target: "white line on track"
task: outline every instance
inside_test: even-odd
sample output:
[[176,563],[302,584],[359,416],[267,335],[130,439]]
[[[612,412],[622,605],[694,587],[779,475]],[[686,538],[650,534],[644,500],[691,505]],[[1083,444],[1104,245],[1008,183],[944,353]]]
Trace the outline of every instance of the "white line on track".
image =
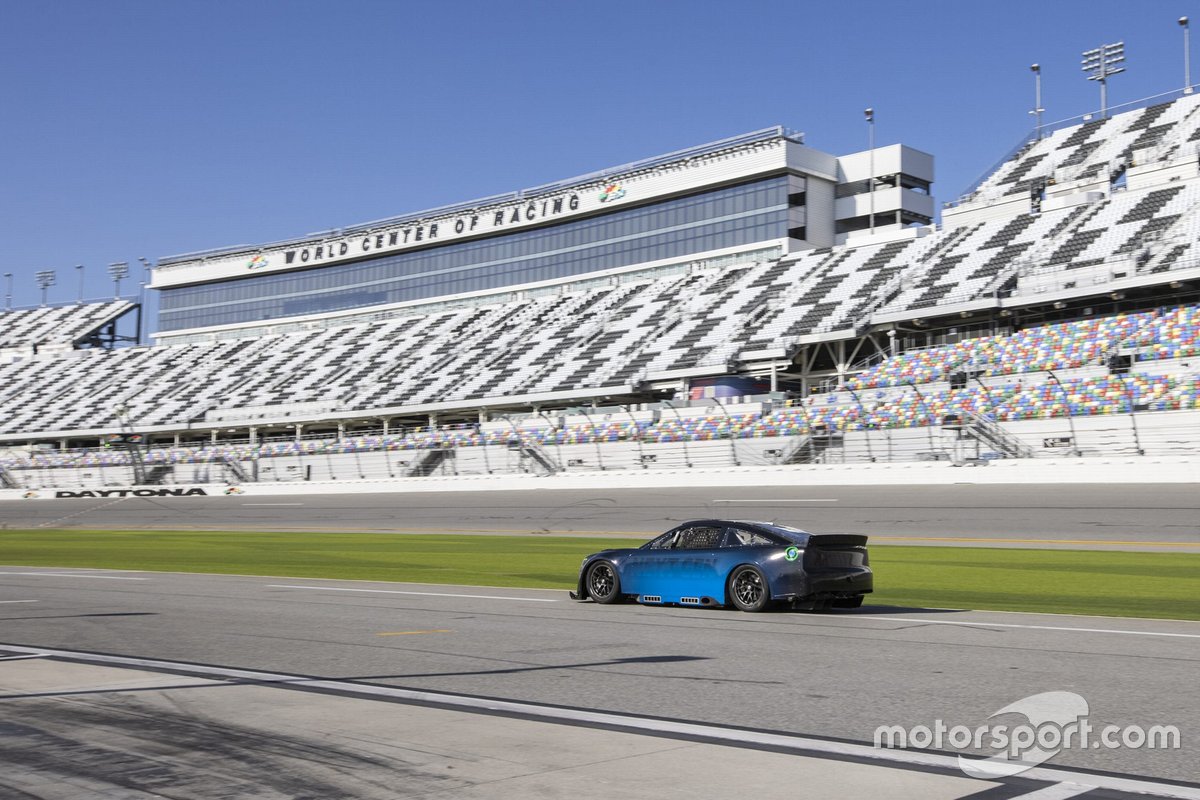
[[[48,657],[61,657],[88,663],[109,664],[137,668],[179,670],[205,676],[279,684],[396,700],[431,703],[453,708],[508,713],[550,721],[618,727],[631,731],[739,744],[750,744],[808,755],[829,755],[867,759],[907,767],[931,767],[958,774],[958,758],[954,756],[900,749],[876,748],[870,745],[814,739],[800,735],[779,734],[685,722],[476,697],[336,680],[317,679],[300,676],[168,661],[1,644],[4,650]],[[1075,785],[1189,800],[1200,800],[1200,787],[1161,783],[1148,779],[1076,772],[1069,769],[1036,767],[1022,773],[1022,777],[1062,785]]]
[[0,657],[0,661],[30,660],[44,657],[44,654],[40,653],[32,653],[28,654],[11,656],[6,656]]
[[149,578],[90,574],[78,573],[54,572],[35,572],[1,571],[0,575],[40,576],[41,577],[61,577],[84,578],[111,580],[142,581],[150,580]]
[[1008,623],[976,622],[945,620],[934,620],[911,618],[880,616],[854,615],[852,619],[864,619],[901,622],[915,622],[924,624],[990,628],[998,627],[1003,628],[1111,634],[1151,636],[1200,639],[1200,634],[1144,631],[1121,629],[1107,629],[1036,625]]
[[816,498],[806,499],[784,498],[740,498],[736,499],[715,499],[710,502],[717,503],[744,503],[748,504],[757,503],[798,503],[821,502],[838,502],[837,498]]
[[243,503],[240,505],[247,506],[303,506],[303,503]]
[[1029,793],[1016,796],[1011,800],[1066,800],[1095,790],[1095,786],[1064,782],[1033,791]]
[[325,591],[356,592],[363,593],[382,593],[389,594],[446,597],[533,602],[558,602],[558,599],[483,595],[448,593],[354,588],[331,587],[302,585],[280,585],[268,584],[268,588],[303,589]]
[[32,603],[39,602],[36,600],[29,599],[25,600],[0,600],[0,604],[11,604],[28,603]]

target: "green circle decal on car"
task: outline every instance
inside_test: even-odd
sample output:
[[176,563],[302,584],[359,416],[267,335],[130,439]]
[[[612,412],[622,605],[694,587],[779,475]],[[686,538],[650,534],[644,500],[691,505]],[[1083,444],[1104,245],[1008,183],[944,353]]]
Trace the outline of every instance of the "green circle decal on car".
[[791,561],[796,561],[800,554],[800,549],[794,546],[792,546],[787,548],[784,555],[786,560]]

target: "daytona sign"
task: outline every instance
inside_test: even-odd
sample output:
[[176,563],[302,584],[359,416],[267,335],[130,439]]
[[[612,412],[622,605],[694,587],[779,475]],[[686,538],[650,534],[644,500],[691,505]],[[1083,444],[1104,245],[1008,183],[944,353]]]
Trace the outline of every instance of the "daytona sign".
[[55,498],[104,498],[115,497],[119,498],[134,497],[207,496],[207,492],[202,488],[174,489],[162,488],[164,489],[110,489],[69,491],[71,490],[59,490],[55,492]]

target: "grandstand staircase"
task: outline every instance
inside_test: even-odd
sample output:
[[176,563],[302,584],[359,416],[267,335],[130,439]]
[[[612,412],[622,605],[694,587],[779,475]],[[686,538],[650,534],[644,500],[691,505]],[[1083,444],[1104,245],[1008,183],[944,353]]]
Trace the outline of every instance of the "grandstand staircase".
[[551,475],[560,471],[561,467],[537,442],[520,440],[509,442],[509,448],[519,451],[520,462],[519,466],[522,472],[539,472],[546,475]]
[[405,477],[426,477],[431,475],[437,470],[446,468],[456,457],[456,450],[450,446],[422,451],[405,472]]
[[144,469],[143,476],[138,482],[139,485],[159,485],[170,482],[167,480],[173,475],[174,467],[167,465],[159,465],[148,469]]
[[804,435],[781,451],[777,457],[777,464],[806,464],[815,463],[818,458],[818,451],[814,439],[811,435]]
[[970,412],[963,415],[961,431],[964,436],[974,439],[991,447],[1006,458],[1032,458],[1034,454],[1032,448],[1008,432],[1000,425],[978,414]]
[[241,483],[252,482],[257,479],[249,474],[239,460],[230,455],[226,455],[221,459],[224,466],[236,481]]
[[833,431],[819,424],[815,430],[798,438],[781,451],[777,458],[777,464],[809,464],[820,463],[824,461],[826,451],[834,447],[839,447],[844,443],[843,434],[839,431]]
[[13,476],[2,466],[0,466],[0,488],[15,489],[22,488]]

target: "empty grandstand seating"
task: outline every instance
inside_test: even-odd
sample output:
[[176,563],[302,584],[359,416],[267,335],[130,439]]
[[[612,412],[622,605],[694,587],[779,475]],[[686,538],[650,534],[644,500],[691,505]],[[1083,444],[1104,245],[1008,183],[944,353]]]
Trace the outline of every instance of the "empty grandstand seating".
[[81,341],[98,328],[130,311],[135,305],[122,299],[113,301],[0,311],[0,350],[35,347],[47,343],[73,344]]
[[[1171,272],[1200,263],[1200,168],[1139,174],[1116,186],[1118,174],[1198,157],[1200,96],[1188,97],[1059,130],[1023,148],[980,185],[968,201],[976,205],[1044,194],[1048,202],[939,231],[924,229],[780,256],[773,250],[706,262],[611,274],[554,287],[388,311],[371,320],[329,319],[312,328],[148,347],[42,353],[0,365],[0,435],[92,435],[134,424],[141,429],[298,422],[348,415],[383,418],[402,409],[411,414],[499,399],[560,408],[681,376],[725,374],[747,354],[782,351],[823,338],[848,338],[872,324],[942,313],[952,304],[1028,296],[1074,284],[1095,293],[1097,282],[1140,276],[1166,283]],[[1134,406],[1148,410],[1195,409],[1198,378],[1177,364],[1151,369],[1146,365],[1200,355],[1200,306],[1090,317],[902,353],[867,368],[828,394],[752,413],[602,415],[595,419],[422,429],[359,437],[149,450],[148,464],[206,463],[233,458],[503,445],[514,435],[544,445],[638,441],[661,443],[808,435],[817,426],[846,430],[936,426],[947,414],[970,413],[1004,421],[1117,413]],[[133,306],[114,302],[0,313],[0,349],[58,342],[76,344]],[[1107,359],[1116,354],[1132,357],[1142,367],[1126,377],[1107,374]],[[100,451],[79,463],[126,464],[124,452]],[[967,385],[947,386],[955,372],[972,376]],[[1046,369],[1061,372],[1061,383],[1034,376]],[[49,464],[60,455],[39,454]]]

